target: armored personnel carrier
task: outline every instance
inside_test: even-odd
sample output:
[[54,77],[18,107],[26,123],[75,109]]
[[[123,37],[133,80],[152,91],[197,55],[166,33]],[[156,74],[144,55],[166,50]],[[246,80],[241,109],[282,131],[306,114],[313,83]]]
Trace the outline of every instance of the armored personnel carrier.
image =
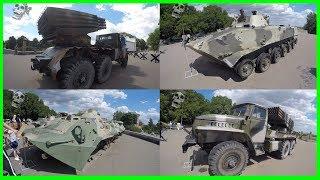
[[238,18],[236,18],[232,27],[220,30],[203,38],[191,42],[186,46],[202,55],[207,56],[212,61],[225,65],[230,68],[234,69],[237,74],[243,79],[245,79],[250,76],[255,69],[260,72],[264,72],[268,70],[271,63],[277,63],[280,57],[283,57],[294,48],[297,41],[297,29],[293,27],[277,26],[269,25],[269,17],[260,14],[256,11],[253,11],[251,16],[246,16],[242,9]]
[[24,135],[26,141],[40,149],[45,153],[66,164],[78,170],[82,170],[86,163],[91,157],[96,150],[108,147],[109,143],[115,140],[124,130],[123,124],[113,121],[106,121],[102,119],[97,111],[92,110],[88,110],[77,115],[69,115],[64,117],[60,117],[49,121],[44,125],[34,128],[25,130]]
[[208,153],[209,174],[213,175],[240,175],[247,165],[250,158],[268,153],[272,153],[280,159],[284,159],[293,152],[296,142],[296,137],[292,134],[293,126],[293,121],[289,118],[287,114],[278,107],[270,108],[266,108],[256,104],[246,103],[244,104],[240,104],[234,107],[232,115],[223,115],[213,114],[203,115],[195,118],[192,128],[191,134],[187,137],[186,141],[182,146],[183,152],[186,152],[189,147],[197,144]]
[[53,80],[58,80],[60,88],[77,89],[87,89],[91,87],[94,81],[98,83],[104,83],[109,79],[112,69],[112,61],[117,61],[124,69],[127,65],[128,61],[128,56],[125,45],[125,34],[121,33],[115,33],[99,35],[96,37],[96,41],[94,45],[90,44],[91,39],[87,34],[98,30],[105,29],[106,27],[105,19],[100,18],[95,15],[72,10],[50,7],[48,7],[41,16],[38,22],[38,30],[40,35],[42,35],[44,40],[48,42],[52,42],[54,46],[48,48],[41,54],[31,59],[32,64],[30,68],[52,77]]

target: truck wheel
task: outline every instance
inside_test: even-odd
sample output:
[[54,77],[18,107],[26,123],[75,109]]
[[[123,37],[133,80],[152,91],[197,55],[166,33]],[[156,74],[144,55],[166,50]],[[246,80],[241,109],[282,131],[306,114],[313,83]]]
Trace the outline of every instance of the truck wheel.
[[96,61],[95,66],[96,74],[95,79],[97,83],[102,83],[106,82],[109,78],[111,74],[112,70],[112,62],[110,57],[108,56],[106,56],[106,57],[100,60]]
[[286,56],[287,52],[287,49],[286,44],[281,44],[281,57],[282,57]]
[[227,141],[219,144],[213,147],[210,153],[208,158],[209,170],[210,175],[240,175],[247,165],[249,156],[248,157],[248,152],[245,146],[244,147],[241,143],[234,141]]
[[272,63],[277,63],[279,60],[281,56],[281,49],[278,47],[276,47],[272,49],[271,53],[271,57]]
[[290,151],[290,141],[286,140],[286,141],[281,142],[279,148],[278,152],[277,150],[278,156],[278,158],[281,159],[285,159],[288,155]]
[[236,71],[239,76],[243,79],[245,79],[251,75],[254,69],[254,65],[252,61],[249,59],[245,59],[241,61],[236,67]]
[[266,53],[262,53],[258,56],[257,61],[257,70],[262,73],[263,72],[267,71],[269,68],[271,63],[270,56],[270,55]]
[[80,59],[82,60],[74,61],[69,61],[73,63],[71,63],[65,66],[62,71],[60,77],[60,86],[61,88],[74,89],[87,89],[91,87],[94,80],[95,73],[93,65],[90,61],[85,59]]
[[290,143],[290,148],[289,155],[292,155],[295,147],[296,141],[297,140],[292,140]]
[[120,65],[122,68],[126,68],[128,63],[128,55],[125,55],[127,56],[123,59],[122,60],[120,63]]

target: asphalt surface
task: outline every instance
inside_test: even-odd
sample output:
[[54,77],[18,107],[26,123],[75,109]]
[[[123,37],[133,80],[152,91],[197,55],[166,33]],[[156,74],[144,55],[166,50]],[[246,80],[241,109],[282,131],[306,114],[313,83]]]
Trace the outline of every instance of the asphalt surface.
[[15,170],[23,175],[73,175],[77,174],[84,175],[158,175],[159,173],[160,162],[159,157],[159,145],[154,144],[140,139],[123,134],[113,143],[110,146],[107,150],[101,150],[96,153],[93,161],[88,162],[81,172],[77,171],[73,168],[51,157],[45,160],[41,159],[41,153],[36,147],[32,146],[28,148],[20,150],[20,155],[24,161],[16,161],[11,157],[11,161],[14,165]]
[[[160,82],[160,67],[159,63],[149,62],[153,58],[149,55],[147,55],[148,60],[142,60],[136,57],[130,56],[129,57],[128,65],[126,69],[121,68],[119,64],[113,61],[113,66],[112,73],[109,80],[102,84],[93,84],[92,88],[101,89],[106,89],[145,88],[159,88]],[[4,54],[4,84],[6,89],[36,88],[51,89],[58,89],[58,82],[54,81],[49,77],[41,74],[36,71],[32,71],[30,67],[31,65],[30,59],[36,55],[22,55]]]
[[[166,52],[160,56],[160,85],[161,89],[186,89],[225,88],[241,88],[246,89],[255,88],[278,89],[308,89],[315,88],[316,75],[315,64],[316,59],[315,42],[315,35],[300,33],[298,37],[298,42],[294,49],[284,57],[276,64],[271,64],[270,68],[264,73],[254,73],[245,80],[241,80],[237,74],[231,69],[226,67],[209,61],[208,58],[197,53],[188,48],[186,50],[178,43],[164,46],[160,46],[160,50]],[[193,77],[185,78],[185,72],[191,69],[190,67],[194,67],[193,74],[199,73]]]
[[[181,147],[185,140],[187,133],[183,130],[169,130],[162,133],[166,141],[161,141],[160,148],[160,175],[209,175],[208,171],[207,154],[201,150],[199,146],[194,146],[188,149],[188,151],[184,154]],[[294,154],[283,160],[279,160],[269,155],[261,155],[250,160],[248,165],[242,175],[315,175],[316,171],[316,142],[307,142],[298,140],[295,149]],[[193,163],[193,167],[190,159],[194,159]]]

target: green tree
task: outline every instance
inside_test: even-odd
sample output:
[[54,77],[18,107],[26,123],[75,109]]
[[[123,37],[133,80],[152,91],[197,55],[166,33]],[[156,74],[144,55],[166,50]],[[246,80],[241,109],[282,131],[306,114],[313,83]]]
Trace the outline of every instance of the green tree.
[[137,113],[131,112],[127,112],[129,113],[125,113],[122,117],[121,115],[120,121],[122,121],[125,127],[127,127],[131,125],[135,125],[137,122],[139,115]]
[[316,34],[316,14],[313,12],[312,12],[307,15],[307,19],[306,23],[303,28],[303,29],[307,30],[308,33],[312,34]]
[[13,36],[9,37],[9,38],[5,43],[5,47],[6,49],[10,49],[14,50],[17,42],[14,36]]
[[113,120],[117,121],[121,121],[122,116],[125,114],[124,112],[120,111],[116,111],[113,115]]
[[161,5],[160,10],[160,23],[161,39],[170,39],[176,37],[180,37],[184,33],[196,34],[200,32],[209,33],[216,31],[218,29],[222,29],[231,26],[232,22],[233,22],[233,18],[229,17],[227,11],[223,10],[221,7],[217,6],[211,5],[204,7],[203,11],[197,11],[194,6],[185,5],[185,10],[180,16],[180,18],[176,18],[172,17],[173,4],[164,4],[166,5]]
[[157,28],[153,31],[155,32],[150,33],[148,39],[147,38],[147,43],[150,47],[151,50],[157,50],[159,48],[160,36],[160,30],[161,29]]
[[25,98],[18,109],[17,109],[16,113],[19,113],[21,116],[22,117],[26,119],[29,118],[33,120],[37,120],[38,118],[42,118],[47,117],[52,115],[56,115],[56,113],[55,111],[50,109],[48,106],[44,105],[44,102],[36,95],[32,93],[28,92],[29,93],[25,93]]
[[13,92],[9,90],[3,90],[3,118],[6,119],[10,119],[13,115],[13,109],[11,104],[12,102]]
[[144,41],[146,40],[140,39],[136,39],[136,42],[137,50],[146,50],[148,47],[146,42]]
[[216,96],[211,99],[210,108],[210,113],[217,114],[230,114],[233,106],[232,104],[232,100],[225,96]]
[[29,44],[29,49],[31,49],[35,51],[39,49],[39,42],[37,38],[34,38]]
[[180,106],[179,108],[175,108],[171,106],[172,101],[173,93],[178,92],[175,90],[161,90],[160,95],[160,112],[161,110],[160,118],[161,122],[163,122],[167,123],[171,121],[178,122],[183,121],[183,124],[188,124],[188,125],[192,124],[195,117],[200,115],[209,113],[209,103],[204,97],[204,96],[192,90],[186,90],[182,92],[185,96],[185,100],[184,101]]

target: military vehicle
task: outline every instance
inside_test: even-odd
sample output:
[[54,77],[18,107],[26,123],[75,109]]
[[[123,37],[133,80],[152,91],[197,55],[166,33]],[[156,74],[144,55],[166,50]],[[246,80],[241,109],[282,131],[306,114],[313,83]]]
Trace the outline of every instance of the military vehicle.
[[123,125],[116,122],[103,120],[100,116],[98,112],[91,109],[83,112],[78,115],[70,115],[63,117],[56,118],[47,122],[46,124],[35,128],[27,129],[24,132],[25,141],[35,146],[40,149],[45,153],[66,164],[80,171],[85,166],[86,162],[92,160],[95,152],[100,149],[106,149],[112,141],[113,142],[124,130]]
[[119,33],[115,33],[100,35],[97,35],[95,45],[91,45],[90,37],[86,34],[106,28],[105,20],[94,15],[67,9],[48,7],[41,16],[38,22],[38,28],[39,34],[43,36],[43,40],[54,44],[54,46],[48,48],[41,54],[31,59],[32,64],[30,69],[38,71],[52,77],[52,79],[59,81],[59,86],[62,88],[78,89],[79,88],[90,88],[95,80],[98,83],[104,83],[109,79],[112,69],[112,61],[116,61],[120,63],[121,67],[126,68],[128,61],[128,55],[122,41],[125,41],[125,34]]
[[205,37],[191,42],[186,45],[188,47],[202,55],[207,56],[212,61],[225,65],[230,68],[234,69],[237,74],[243,79],[245,79],[250,76],[255,69],[259,72],[264,72],[268,70],[271,63],[277,63],[280,57],[283,57],[294,48],[297,41],[297,28],[291,27],[286,27],[282,25],[278,26],[273,26],[269,25],[269,17],[261,15],[257,11],[253,11],[251,16],[245,16],[242,9],[239,16],[233,26],[222,30],[220,30]]
[[294,122],[289,118],[287,114],[278,107],[268,108],[255,104],[247,103],[237,105],[233,108],[232,115],[221,115],[215,114],[203,115],[195,118],[192,128],[192,131],[182,146],[184,154],[190,146],[198,145],[208,153],[209,174],[214,175],[240,175],[247,165],[249,158],[261,155],[268,153],[276,155],[280,159],[284,159],[293,152],[296,142],[296,138],[292,133]]

